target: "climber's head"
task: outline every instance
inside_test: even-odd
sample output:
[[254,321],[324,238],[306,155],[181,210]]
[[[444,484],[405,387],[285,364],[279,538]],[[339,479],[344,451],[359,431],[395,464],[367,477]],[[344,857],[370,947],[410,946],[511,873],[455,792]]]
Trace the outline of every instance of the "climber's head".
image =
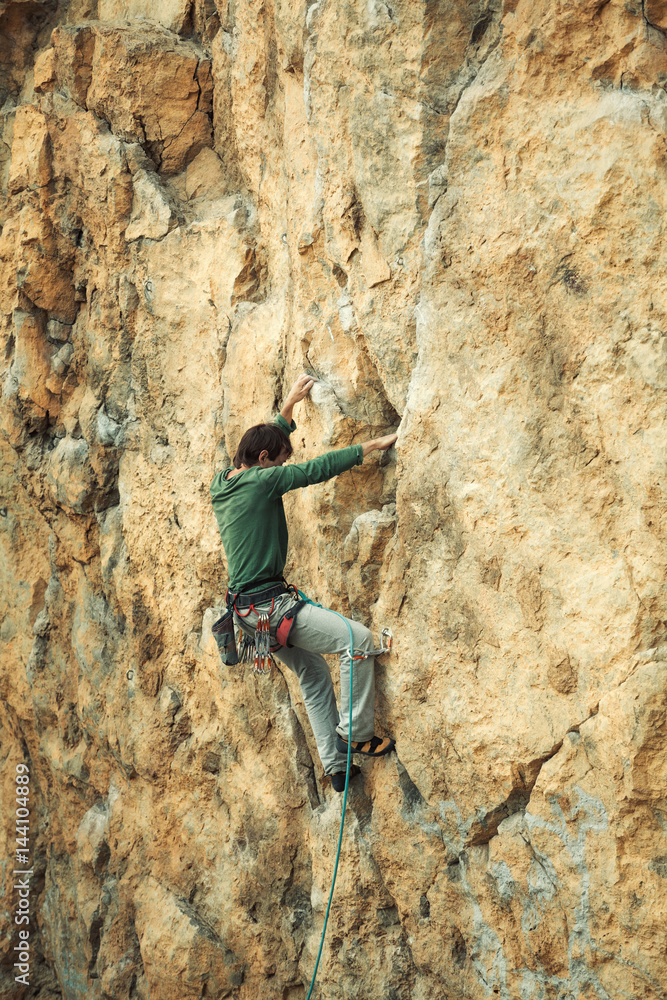
[[264,468],[274,467],[283,464],[292,453],[292,448],[288,436],[278,427],[274,424],[260,424],[252,427],[243,435],[234,458],[234,466],[238,469],[243,466],[250,467],[259,465]]

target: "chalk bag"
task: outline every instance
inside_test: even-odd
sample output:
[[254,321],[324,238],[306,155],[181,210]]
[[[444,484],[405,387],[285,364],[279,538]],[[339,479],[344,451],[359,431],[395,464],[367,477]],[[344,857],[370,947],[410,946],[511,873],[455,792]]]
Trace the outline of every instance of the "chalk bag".
[[218,649],[223,664],[230,666],[238,664],[239,660],[235,638],[233,615],[229,612],[224,612],[226,613],[213,624],[212,630]]

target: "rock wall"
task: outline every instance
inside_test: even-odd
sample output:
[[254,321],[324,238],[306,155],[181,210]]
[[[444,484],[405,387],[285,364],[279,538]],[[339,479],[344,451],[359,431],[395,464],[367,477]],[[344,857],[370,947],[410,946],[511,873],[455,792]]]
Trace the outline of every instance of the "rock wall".
[[[291,543],[288,576],[319,601],[395,634],[393,654],[377,662],[378,727],[397,736],[398,755],[367,764],[351,789],[338,882],[315,995],[326,1000],[550,1000],[666,997],[667,635],[665,464],[667,435],[667,4],[659,0],[6,0],[0,4],[0,293],[2,372],[0,515],[1,997],[181,1000],[185,997],[303,1000],[312,975],[331,878],[342,800],[324,780],[295,678],[281,668],[268,680],[220,664],[210,629],[226,587],[225,565],[207,489],[245,427],[274,413],[297,374],[308,370],[319,382],[297,412],[296,456],[304,458],[399,428],[397,447],[335,480],[288,497]],[[27,763],[31,778],[31,986],[14,982],[16,764]]]

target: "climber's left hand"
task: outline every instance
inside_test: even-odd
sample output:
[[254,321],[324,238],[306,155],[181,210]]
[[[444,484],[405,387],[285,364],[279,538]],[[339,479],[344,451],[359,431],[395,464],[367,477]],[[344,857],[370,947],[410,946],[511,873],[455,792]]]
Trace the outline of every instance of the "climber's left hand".
[[291,388],[286,400],[286,404],[291,404],[292,406],[303,399],[307,396],[315,382],[313,377],[304,373],[299,376]]
[[315,383],[315,379],[311,376],[304,373],[299,376],[291,388],[280,411],[283,418],[290,424],[292,423],[292,413],[294,405],[306,397]]

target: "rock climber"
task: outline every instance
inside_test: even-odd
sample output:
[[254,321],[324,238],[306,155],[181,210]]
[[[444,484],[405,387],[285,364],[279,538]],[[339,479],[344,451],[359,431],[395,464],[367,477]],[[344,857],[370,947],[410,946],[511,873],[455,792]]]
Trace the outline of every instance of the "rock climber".
[[[289,435],[297,428],[293,420],[293,406],[307,396],[316,380],[304,373],[295,381],[275,422],[253,426],[241,438],[232,466],[218,472],[211,483],[210,493],[228,563],[229,581],[228,608],[233,608],[235,622],[246,632],[254,629],[261,614],[268,614],[272,640],[281,621],[290,624],[288,646],[280,646],[275,655],[297,675],[325,774],[331,776],[332,786],[339,793],[345,786],[348,740],[352,739],[352,753],[378,758],[394,749],[395,739],[374,734],[374,658],[362,655],[375,649],[371,630],[322,607],[299,602],[282,577],[288,548],[288,532],[282,497],[288,491],[326,481],[362,463],[365,456],[374,451],[389,449],[397,439],[397,433],[329,452],[313,460],[284,466],[292,451]],[[340,655],[341,709],[338,713],[330,672],[323,653]],[[348,734],[349,712],[350,641],[347,620],[352,630],[355,655],[353,685],[352,732]],[[359,773],[359,768],[352,764],[350,777]],[[296,607],[296,616],[289,620]]]

